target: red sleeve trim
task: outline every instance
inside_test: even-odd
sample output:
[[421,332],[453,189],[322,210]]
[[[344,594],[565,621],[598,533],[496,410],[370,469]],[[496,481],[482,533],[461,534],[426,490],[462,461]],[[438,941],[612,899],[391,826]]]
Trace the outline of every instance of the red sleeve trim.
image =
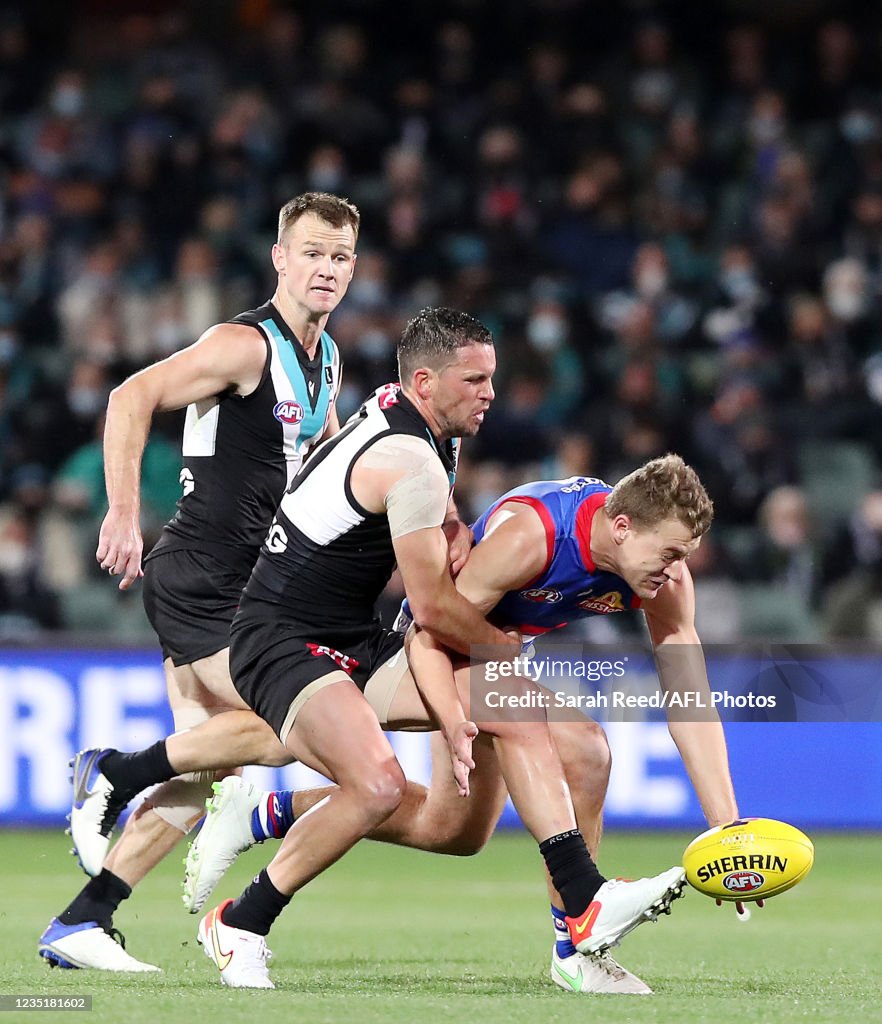
[[525,495],[509,496],[494,510],[494,514],[502,504],[506,504],[510,502],[523,503],[533,508],[539,515],[545,529],[546,541],[546,561],[544,567],[525,586],[530,586],[542,577],[548,570],[553,559],[555,549],[556,531],[555,523],[547,506],[537,498]]
[[609,492],[595,492],[582,503],[577,510],[575,518],[575,533],[580,553],[584,566],[589,573],[594,573],[597,568],[591,555],[590,545],[592,520],[596,512],[604,505]]

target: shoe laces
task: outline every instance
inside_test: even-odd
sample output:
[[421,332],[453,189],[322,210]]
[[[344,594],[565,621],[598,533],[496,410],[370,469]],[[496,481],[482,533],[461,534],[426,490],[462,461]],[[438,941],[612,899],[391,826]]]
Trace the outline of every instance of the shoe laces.
[[608,952],[592,957],[594,963],[599,967],[609,976],[615,980],[622,980],[626,975],[625,970],[613,958]]
[[115,788],[105,795],[105,806],[99,830],[100,834],[106,838],[109,837],[111,832],[124,808],[126,807],[129,801],[122,796]]
[[109,920],[105,922],[100,922],[99,927],[114,941],[120,945],[124,951],[126,947],[126,941],[122,932],[113,926]]

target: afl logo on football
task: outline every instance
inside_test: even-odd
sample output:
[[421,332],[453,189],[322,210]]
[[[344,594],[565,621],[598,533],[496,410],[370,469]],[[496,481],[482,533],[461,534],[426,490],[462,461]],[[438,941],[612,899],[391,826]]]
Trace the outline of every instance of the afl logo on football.
[[556,603],[562,600],[562,595],[559,590],[544,588],[534,588],[520,592],[522,597],[530,601],[537,603]]
[[277,403],[274,408],[273,413],[274,417],[282,423],[291,424],[296,424],[301,422],[304,414],[302,406],[298,403],[290,400],[285,400]]
[[736,871],[725,876],[722,880],[722,884],[728,891],[736,893],[748,893],[753,892],[761,888],[765,883],[765,879],[763,875],[755,871]]

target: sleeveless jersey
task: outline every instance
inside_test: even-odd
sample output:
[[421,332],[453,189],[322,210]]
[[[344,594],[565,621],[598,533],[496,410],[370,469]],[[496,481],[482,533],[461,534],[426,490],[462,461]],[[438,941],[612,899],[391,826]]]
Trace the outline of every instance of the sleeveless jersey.
[[184,491],[175,516],[166,526],[151,555],[183,549],[209,551],[226,564],[236,567],[247,577],[280,500],[309,451],[326,429],[340,381],[340,357],[334,341],[323,332],[313,360],[307,358],[306,352],[271,302],[259,308],[239,315],[230,322],[251,325],[264,336],[267,352],[266,364],[257,389],[245,398],[228,392],[187,407],[183,436],[181,481]]
[[356,501],[351,489],[351,475],[355,460],[378,440],[391,435],[410,435],[422,439],[440,461],[452,484],[456,466],[456,446],[450,441],[438,443],[415,407],[396,386],[381,389],[370,398],[335,437],[326,442],[306,464],[282,500],[241,600],[240,614],[277,615],[323,629],[356,628],[377,623],[375,604],[395,568],[395,557],[387,515],[366,510]]
[[516,626],[525,635],[538,635],[566,625],[571,621],[591,615],[615,613],[640,608],[640,600],[622,578],[612,573],[597,569],[590,555],[590,533],[592,517],[603,505],[612,488],[597,478],[573,477],[565,480],[536,482],[513,489],[493,504],[473,525],[476,544],[483,538],[489,518],[505,502],[524,503],[535,509],[545,526],[547,553],[546,567],[527,585],[504,595],[492,613],[491,619],[498,624]]

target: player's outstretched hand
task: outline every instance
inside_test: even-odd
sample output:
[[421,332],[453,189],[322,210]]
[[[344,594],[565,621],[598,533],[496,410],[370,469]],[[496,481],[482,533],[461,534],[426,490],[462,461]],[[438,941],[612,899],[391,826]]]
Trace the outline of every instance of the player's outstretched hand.
[[[736,910],[739,915],[743,915],[749,910],[742,901],[736,901],[735,906]],[[757,901],[752,901],[757,908],[762,909],[764,906],[764,900],[758,899]],[[715,902],[717,906],[723,905],[723,900],[717,898]]]
[[119,585],[120,590],[127,590],[135,580],[143,576],[141,561],[143,543],[137,514],[130,511],[111,508],[106,515],[101,525],[96,556],[101,568],[108,571],[110,575],[123,575]]
[[476,767],[472,755],[472,744],[479,731],[477,726],[474,722],[466,720],[458,723],[450,734],[446,737],[452,765],[454,778],[456,782],[459,795],[465,797],[469,796],[469,772]]
[[473,532],[467,524],[458,519],[446,521],[443,525],[443,529],[448,542],[448,553],[451,575],[455,578],[464,566],[473,545],[474,539]]

